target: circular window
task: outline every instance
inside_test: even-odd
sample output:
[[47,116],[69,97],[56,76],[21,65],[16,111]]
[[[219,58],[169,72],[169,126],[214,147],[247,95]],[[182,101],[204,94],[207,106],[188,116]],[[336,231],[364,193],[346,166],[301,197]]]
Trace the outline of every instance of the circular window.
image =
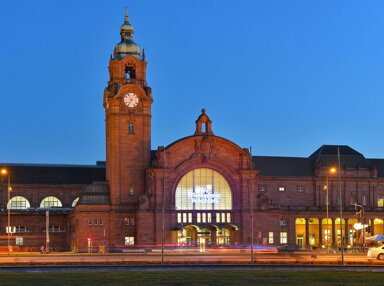
[[232,210],[232,194],[228,183],[222,175],[213,170],[205,168],[196,169],[183,176],[177,186],[175,194],[175,204],[176,210]]

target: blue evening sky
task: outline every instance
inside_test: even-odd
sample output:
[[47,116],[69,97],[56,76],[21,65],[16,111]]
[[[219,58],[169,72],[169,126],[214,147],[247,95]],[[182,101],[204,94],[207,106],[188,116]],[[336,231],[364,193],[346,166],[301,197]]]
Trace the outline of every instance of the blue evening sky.
[[147,78],[153,92],[152,148],[170,143],[182,137],[192,135],[195,128],[194,122],[204,106],[213,123],[213,130],[216,135],[228,138],[243,147],[252,146],[254,155],[306,157],[323,144],[338,144],[349,145],[368,157],[384,158],[384,16],[384,0],[224,0],[136,0],[122,1],[92,0],[19,0],[2,2],[0,13],[0,51],[1,115],[0,162],[88,164],[105,159],[104,112],[102,105],[103,90],[108,80],[108,61],[114,47],[120,40],[119,27],[123,23],[124,7],[128,3],[131,24],[135,27],[135,41],[145,49],[148,63]]

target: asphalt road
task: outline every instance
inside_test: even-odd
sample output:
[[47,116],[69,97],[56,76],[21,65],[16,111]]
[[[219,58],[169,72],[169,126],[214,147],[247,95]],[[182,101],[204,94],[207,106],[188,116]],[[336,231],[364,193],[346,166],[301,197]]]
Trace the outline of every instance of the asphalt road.
[[[23,253],[9,255],[3,252],[0,256],[0,265],[72,265],[123,264],[161,264],[161,253],[140,253],[118,254],[86,254],[64,253],[37,254]],[[166,253],[164,258],[165,263],[174,264],[245,264],[250,263],[250,253],[177,253]],[[336,265],[341,263],[341,254],[330,254],[310,252],[311,253],[297,253],[259,254],[254,254],[256,264],[323,264]],[[383,266],[384,262],[373,259],[368,259],[366,254],[345,254],[344,259],[345,264],[354,265],[372,265]]]

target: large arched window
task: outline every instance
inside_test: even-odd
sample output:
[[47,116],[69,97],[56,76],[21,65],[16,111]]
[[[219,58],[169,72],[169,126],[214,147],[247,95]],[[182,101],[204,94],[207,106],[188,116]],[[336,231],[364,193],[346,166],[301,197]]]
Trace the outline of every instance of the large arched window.
[[72,207],[75,207],[77,204],[79,200],[79,197],[77,197],[72,203]]
[[16,196],[12,198],[11,198],[7,206],[10,209],[20,210],[24,210],[28,208],[30,208],[30,204],[28,200],[25,198],[21,196]]
[[50,196],[45,198],[41,201],[40,206],[42,208],[60,207],[62,207],[62,205],[61,201],[57,198],[53,196]]
[[213,170],[205,168],[196,169],[184,175],[178,184],[175,194],[175,204],[176,210],[232,210],[232,194],[228,183],[222,175]]

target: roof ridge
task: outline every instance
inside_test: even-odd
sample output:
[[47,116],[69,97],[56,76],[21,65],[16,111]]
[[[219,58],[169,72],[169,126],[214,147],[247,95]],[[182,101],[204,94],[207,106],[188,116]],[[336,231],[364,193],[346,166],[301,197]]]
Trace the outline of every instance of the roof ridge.
[[97,168],[104,167],[105,169],[105,165],[100,165],[94,164],[95,165],[76,164],[54,164],[36,163],[0,163],[0,166],[5,167],[9,166],[12,167],[22,166],[39,167],[88,167],[86,168],[95,167],[99,167]]

